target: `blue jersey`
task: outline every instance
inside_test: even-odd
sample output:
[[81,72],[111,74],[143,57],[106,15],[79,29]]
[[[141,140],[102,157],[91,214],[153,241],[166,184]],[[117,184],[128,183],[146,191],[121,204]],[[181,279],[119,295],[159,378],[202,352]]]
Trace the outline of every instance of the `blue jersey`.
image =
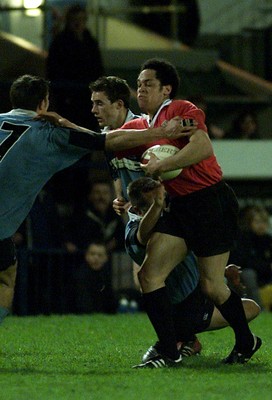
[[93,132],[89,134],[70,129],[57,127],[48,122],[33,119],[37,114],[33,111],[17,109],[0,115],[0,240],[12,236],[16,231],[28,214],[38,193],[51,177],[57,172],[73,164],[92,149],[97,150],[103,150],[105,146],[105,136]]
[[[184,261],[176,266],[169,275],[165,282],[172,304],[176,304],[180,303],[192,293],[199,283],[199,274],[196,259],[193,253],[190,252]],[[135,262],[139,265],[143,263],[145,256],[145,246],[141,245],[137,239],[137,233],[141,217],[129,211],[129,221],[126,226],[125,239],[125,243],[126,251]]]
[[[121,179],[122,191],[124,198],[128,200],[127,195],[127,187],[129,183],[145,175],[140,165],[140,160],[138,156],[130,155],[126,157],[120,158],[116,157],[115,153],[107,153],[107,159],[110,170],[111,175],[114,180]],[[129,109],[124,124],[129,121],[139,118],[139,116],[132,113]],[[103,132],[105,133],[109,130],[106,126]]]

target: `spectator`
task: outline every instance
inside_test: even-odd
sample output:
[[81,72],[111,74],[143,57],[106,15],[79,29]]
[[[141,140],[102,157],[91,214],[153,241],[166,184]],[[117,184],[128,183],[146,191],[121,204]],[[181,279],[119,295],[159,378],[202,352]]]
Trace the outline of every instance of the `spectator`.
[[84,262],[78,268],[75,273],[74,313],[86,313],[99,312],[112,314],[116,312],[117,308],[117,302],[111,284],[111,272],[108,260],[108,256],[105,244],[99,241],[92,241],[87,247],[84,256]]
[[248,140],[255,139],[259,139],[261,138],[258,130],[258,125],[257,118],[254,112],[250,111],[251,110],[247,110],[242,112],[233,120],[231,130],[227,133],[225,138],[228,139],[243,139]]
[[272,237],[269,233],[269,215],[266,209],[260,206],[248,206],[241,211],[240,220],[240,230],[235,247],[231,253],[231,257],[230,261],[234,261],[242,267],[242,271],[241,278],[246,287],[247,296],[255,301],[263,307],[267,306],[272,304],[272,296],[269,303],[267,296],[271,296],[271,292],[265,287],[272,284]]
[[87,12],[81,5],[74,5],[67,9],[64,30],[55,36],[49,48],[47,63],[47,75],[52,83],[52,99],[56,111],[80,125],[88,128],[97,130],[97,125],[96,120],[90,112],[91,106],[90,95],[88,87],[89,82],[93,81],[103,74],[104,70],[99,45],[86,26],[87,20]]
[[[66,117],[79,125],[98,131],[99,129],[96,119],[91,112],[91,102],[88,84],[104,74],[104,69],[101,54],[98,43],[87,28],[87,10],[80,5],[75,4],[68,8],[65,16],[64,29],[57,34],[52,41],[49,47],[47,62],[47,76],[52,83],[51,100],[55,111]],[[91,156],[87,155],[75,166],[71,167],[64,171],[58,173],[52,180],[55,192],[60,202],[66,201],[62,196],[63,192],[70,202],[73,202],[78,194],[81,195],[86,176],[91,164]],[[77,182],[76,186],[73,182]]]
[[91,184],[86,197],[85,202],[75,209],[72,218],[71,228],[69,236],[70,240],[66,241],[66,247],[69,252],[74,252],[78,250],[85,250],[90,242],[95,239],[104,241],[109,252],[116,250],[124,250],[124,222],[115,213],[112,208],[113,194],[111,184],[106,181],[98,181]]

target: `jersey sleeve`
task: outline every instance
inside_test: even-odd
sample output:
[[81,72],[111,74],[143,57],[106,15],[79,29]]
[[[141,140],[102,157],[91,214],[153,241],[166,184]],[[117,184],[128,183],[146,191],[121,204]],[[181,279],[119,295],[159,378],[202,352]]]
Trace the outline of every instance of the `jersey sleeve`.
[[184,125],[188,125],[188,120],[192,119],[198,123],[198,128],[203,130],[207,133],[207,128],[205,122],[205,114],[202,110],[198,108],[192,103],[188,101],[184,100],[176,100],[171,103],[167,110],[167,115],[166,115],[168,120],[176,116],[180,116],[184,121]]
[[69,137],[69,144],[79,147],[92,150],[103,150],[105,149],[105,145],[106,135],[92,131],[88,132],[82,132],[71,129],[70,128]]
[[114,181],[120,178],[118,171],[118,170],[115,166],[113,161],[115,158],[115,154],[112,152],[107,152],[105,153],[107,165],[109,170],[109,172],[111,176]]
[[207,128],[205,122],[205,114],[202,110],[198,108],[192,103],[188,101],[185,101],[185,108],[182,117],[186,122],[186,119],[191,119],[195,120],[198,124],[198,128],[203,130],[206,132],[207,132]]
[[106,135],[99,133],[91,131],[87,132],[83,132],[68,128],[56,127],[51,125],[50,134],[50,141],[59,147],[85,149],[85,153],[87,153],[86,149],[90,151],[95,150],[105,150],[105,145]]
[[148,124],[146,120],[143,118],[136,118],[132,120],[125,123],[120,129],[144,129],[148,128]]

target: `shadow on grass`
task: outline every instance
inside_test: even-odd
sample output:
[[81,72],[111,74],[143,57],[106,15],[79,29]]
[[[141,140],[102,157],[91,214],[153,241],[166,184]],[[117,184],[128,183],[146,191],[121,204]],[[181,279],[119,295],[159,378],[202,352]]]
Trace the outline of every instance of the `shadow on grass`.
[[186,369],[198,371],[213,370],[216,372],[229,374],[230,372],[241,373],[249,373],[267,374],[268,372],[272,372],[271,364],[267,361],[261,360],[260,357],[256,356],[246,364],[239,364],[227,365],[223,364],[221,360],[218,360],[218,357],[212,356],[204,356],[206,357],[199,356],[201,357],[185,358],[183,360],[183,369]]

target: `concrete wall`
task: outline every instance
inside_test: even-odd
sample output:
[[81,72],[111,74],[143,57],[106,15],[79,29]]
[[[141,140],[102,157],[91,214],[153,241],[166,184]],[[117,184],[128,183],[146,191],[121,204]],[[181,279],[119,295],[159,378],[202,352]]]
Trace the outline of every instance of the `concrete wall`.
[[251,140],[247,141],[243,140],[222,140],[220,141],[213,141],[213,146],[217,159],[221,166],[224,173],[224,177],[230,179],[242,179],[246,180],[250,179],[254,180],[269,179],[271,180],[272,176],[272,140]]

